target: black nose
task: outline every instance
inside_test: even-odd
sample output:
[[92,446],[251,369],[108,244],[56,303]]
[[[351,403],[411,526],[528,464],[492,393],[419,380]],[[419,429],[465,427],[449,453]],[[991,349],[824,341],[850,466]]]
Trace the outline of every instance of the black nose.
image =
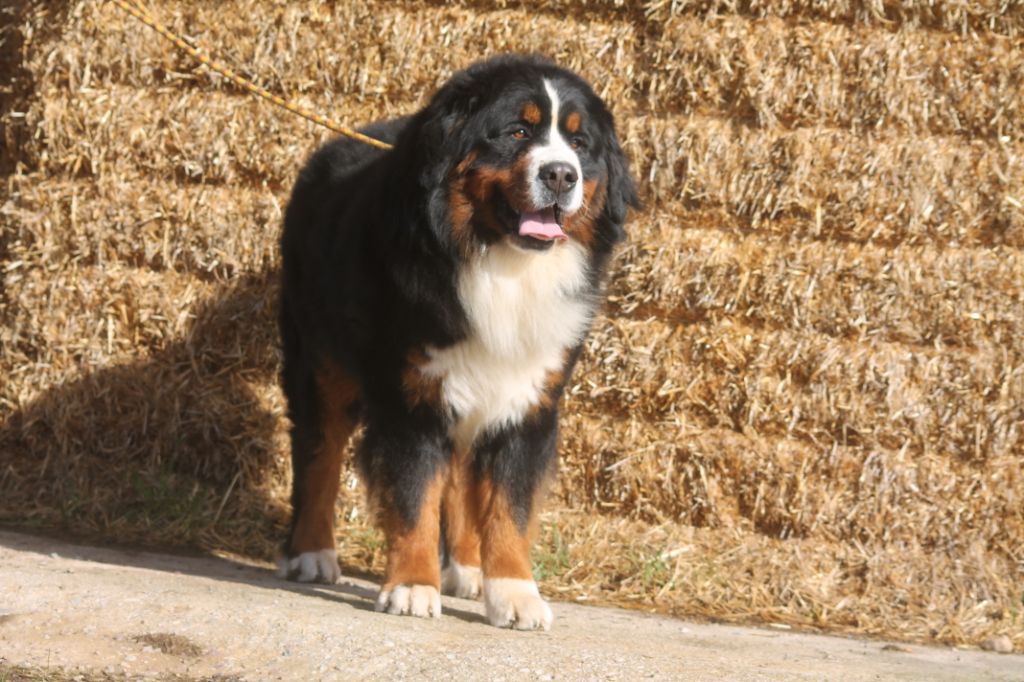
[[561,162],[552,162],[542,166],[539,171],[539,177],[544,184],[553,191],[556,195],[560,195],[572,189],[575,185],[578,179],[577,175],[573,167],[567,163]]

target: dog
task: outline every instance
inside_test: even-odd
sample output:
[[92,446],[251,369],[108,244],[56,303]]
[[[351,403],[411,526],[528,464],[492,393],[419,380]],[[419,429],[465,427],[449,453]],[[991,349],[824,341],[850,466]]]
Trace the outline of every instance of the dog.
[[394,145],[387,152],[344,138],[328,143],[311,157],[299,175],[286,212],[281,241],[282,266],[280,320],[283,354],[282,381],[291,424],[293,518],[281,560],[281,574],[300,581],[335,582],[340,576],[334,541],[334,517],[342,452],[355,426],[365,426],[355,460],[387,544],[385,577],[375,605],[380,612],[439,618],[442,592],[466,598],[484,597],[488,621],[498,627],[549,628],[553,618],[532,577],[529,550],[543,491],[556,465],[558,405],[599,305],[613,247],[623,239],[628,209],[638,206],[638,197],[608,107],[579,76],[537,56],[506,55],[480,62],[454,75],[416,115],[366,126],[362,132]]

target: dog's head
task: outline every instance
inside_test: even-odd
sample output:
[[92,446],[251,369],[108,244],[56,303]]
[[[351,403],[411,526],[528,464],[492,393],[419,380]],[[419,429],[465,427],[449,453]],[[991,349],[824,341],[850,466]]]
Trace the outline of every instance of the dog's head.
[[538,57],[506,56],[481,62],[455,75],[434,97],[423,113],[420,139],[429,158],[427,182],[439,209],[431,212],[446,225],[454,242],[464,250],[505,239],[521,249],[547,250],[560,241],[575,240],[593,249],[605,250],[624,237],[623,227],[628,207],[637,205],[637,194],[608,109],[588,85],[575,74]]

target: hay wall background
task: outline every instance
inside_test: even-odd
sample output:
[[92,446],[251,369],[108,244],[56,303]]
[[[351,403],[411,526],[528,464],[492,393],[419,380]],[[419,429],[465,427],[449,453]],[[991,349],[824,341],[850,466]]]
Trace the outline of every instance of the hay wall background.
[[[1024,281],[1024,9],[1004,2],[722,2],[582,0],[339,3],[290,2],[152,3],[154,14],[270,87],[338,119],[354,123],[412,111],[443,81],[478,56],[506,50],[542,51],[585,74],[612,104],[645,199],[610,285],[611,296],[567,400],[561,477],[535,558],[547,594],[730,620],[765,621],[962,644],[1004,633],[1024,647]],[[169,543],[269,558],[286,522],[287,456],[274,327],[276,239],[288,191],[302,159],[329,134],[260,102],[199,68],[110,4],[16,1],[2,8],[0,243],[3,285],[0,301],[0,521],[138,542]],[[381,570],[380,538],[367,524],[353,477],[339,506],[347,570]]]

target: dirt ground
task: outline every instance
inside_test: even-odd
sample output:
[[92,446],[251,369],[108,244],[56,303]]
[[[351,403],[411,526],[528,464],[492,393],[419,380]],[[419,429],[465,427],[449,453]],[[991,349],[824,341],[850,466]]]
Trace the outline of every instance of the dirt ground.
[[1024,680],[1024,657],[1019,656],[689,622],[631,612],[555,602],[555,624],[550,632],[525,633],[499,630],[484,624],[481,603],[445,598],[445,614],[438,622],[383,615],[373,612],[374,583],[345,577],[337,586],[305,586],[279,581],[267,567],[210,557],[179,556],[87,546],[0,530],[0,679],[40,678],[79,679],[330,679],[722,680]]

